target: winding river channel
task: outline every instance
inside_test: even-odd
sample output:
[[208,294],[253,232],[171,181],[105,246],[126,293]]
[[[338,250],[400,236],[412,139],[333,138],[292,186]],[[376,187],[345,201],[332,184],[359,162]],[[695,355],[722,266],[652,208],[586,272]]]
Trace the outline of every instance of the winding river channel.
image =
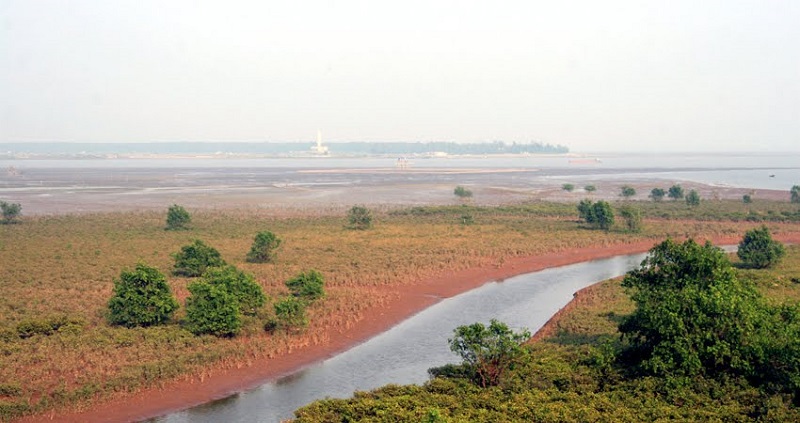
[[293,411],[315,400],[326,398],[348,398],[357,390],[370,390],[390,383],[399,384],[423,383],[428,379],[427,368],[457,362],[459,358],[450,352],[447,341],[456,326],[498,319],[516,329],[527,328],[534,332],[543,326],[556,312],[570,301],[576,291],[600,281],[620,276],[639,265],[646,254],[633,254],[548,269],[486,284],[478,288],[439,302],[383,333],[340,354],[283,378],[223,399],[161,417],[153,420],[157,422],[276,422],[293,417]]

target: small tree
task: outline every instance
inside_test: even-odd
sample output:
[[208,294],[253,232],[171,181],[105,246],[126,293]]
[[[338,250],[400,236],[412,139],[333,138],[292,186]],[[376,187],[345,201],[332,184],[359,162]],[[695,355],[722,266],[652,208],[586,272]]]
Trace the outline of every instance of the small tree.
[[653,188],[650,193],[649,197],[655,202],[661,202],[666,194],[665,190],[660,188]]
[[196,335],[207,334],[223,337],[234,336],[240,331],[242,324],[238,303],[235,297],[226,290],[224,286],[213,285],[203,281],[196,281],[188,285],[191,296],[186,299],[186,313],[187,329]]
[[684,191],[682,187],[680,185],[676,184],[676,185],[671,186],[668,191],[668,196],[674,201],[684,198]]
[[514,368],[528,352],[521,344],[530,338],[530,332],[525,329],[517,333],[513,332],[505,323],[492,319],[488,327],[480,323],[457,327],[454,331],[454,337],[448,340],[451,350],[462,358],[462,364],[472,376],[473,381],[482,387],[495,386],[499,384],[506,373]]
[[609,230],[614,223],[614,214],[613,210],[611,206],[608,202],[600,200],[592,206],[593,212],[592,212],[594,219],[594,225],[600,229]]
[[759,302],[757,292],[749,285],[739,282],[724,251],[708,243],[702,246],[691,240],[679,244],[668,239],[652,249],[639,268],[628,273],[621,284],[629,290],[637,309],[623,320],[619,329],[630,345],[623,356],[644,371],[659,376],[682,376],[711,375],[726,371],[737,372],[746,371],[750,365],[752,346],[747,337],[756,330],[758,318],[757,306]]
[[587,185],[584,187],[584,191],[589,192],[587,193],[592,193],[596,191],[596,187],[597,186],[589,184],[591,185]]
[[265,231],[263,232],[259,232],[256,236],[250,250],[247,255],[246,259],[248,262],[259,263],[271,262],[275,259],[276,251],[280,246],[282,242],[275,234],[269,231]]
[[590,200],[586,199],[580,202],[577,207],[580,218],[584,220],[589,224],[595,227],[608,230],[614,222],[614,214],[611,205],[607,202],[602,200],[594,203]]
[[4,201],[0,201],[0,210],[2,211],[3,221],[6,224],[13,223],[16,218],[21,214],[21,204],[17,203],[9,203]]
[[642,219],[641,210],[638,208],[630,205],[626,205],[620,208],[620,215],[625,221],[626,226],[629,231],[633,232],[637,232],[641,231],[641,225]]
[[628,199],[636,195],[636,191],[633,187],[626,185],[622,187],[621,188],[621,192],[620,194],[623,198]]
[[264,329],[271,331],[275,329],[290,330],[295,329],[295,330],[307,327],[309,323],[306,312],[306,305],[298,298],[291,296],[274,303],[275,316],[275,320],[267,323]]
[[750,267],[757,268],[764,268],[772,266],[778,263],[785,253],[784,246],[779,242],[772,239],[769,229],[765,226],[760,227],[746,232],[742,240],[739,244],[737,254],[744,264]]
[[166,220],[166,230],[182,230],[187,229],[191,221],[191,217],[187,211],[180,205],[175,204],[169,207]]
[[113,293],[108,303],[109,312],[108,319],[111,324],[129,327],[158,325],[168,321],[179,306],[177,301],[171,292],[165,276],[155,268],[139,263],[133,271],[122,270],[119,279],[114,281]]
[[691,207],[694,207],[699,206],[701,200],[699,195],[696,190],[692,189],[686,196],[685,200],[687,205]]
[[790,199],[791,203],[800,203],[800,185],[793,185],[790,191],[791,196]]
[[210,267],[217,267],[225,265],[225,261],[221,257],[220,253],[214,248],[205,244],[200,240],[195,240],[192,244],[181,247],[181,251],[172,255],[175,260],[173,274],[181,276],[195,277],[201,275]]
[[742,198],[742,202],[745,204],[749,204],[752,203],[752,198],[750,194],[744,194]]
[[324,278],[322,274],[316,270],[313,269],[307,272],[302,272],[285,283],[292,293],[293,296],[308,302],[324,297]]
[[353,206],[348,212],[348,220],[350,229],[364,230],[369,229],[372,225],[372,216],[370,210],[363,206]]
[[462,199],[464,199],[472,197],[473,195],[472,191],[462,186],[457,186],[454,190],[454,195]]
[[228,265],[223,267],[216,267],[208,268],[202,277],[203,282],[222,287],[237,300],[239,310],[244,314],[254,315],[258,309],[264,305],[266,297],[261,286],[257,283],[252,275],[247,274],[233,266]]
[[562,185],[562,188],[564,191],[571,192],[573,191],[575,187],[574,185],[569,183],[566,183]]

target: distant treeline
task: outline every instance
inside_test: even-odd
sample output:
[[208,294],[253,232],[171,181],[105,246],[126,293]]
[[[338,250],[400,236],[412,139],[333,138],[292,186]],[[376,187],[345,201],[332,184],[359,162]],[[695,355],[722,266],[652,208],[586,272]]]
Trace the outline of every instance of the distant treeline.
[[[137,143],[77,143],[67,142],[51,143],[37,142],[35,143],[0,143],[0,155],[30,154],[35,155],[75,155],[150,154],[259,154],[276,155],[308,152],[315,143],[287,142],[159,142]],[[408,155],[441,152],[449,154],[521,154],[525,153],[538,154],[568,153],[569,149],[565,146],[538,142],[516,143],[507,143],[500,141],[479,143],[431,142],[338,142],[325,144],[332,154]]]

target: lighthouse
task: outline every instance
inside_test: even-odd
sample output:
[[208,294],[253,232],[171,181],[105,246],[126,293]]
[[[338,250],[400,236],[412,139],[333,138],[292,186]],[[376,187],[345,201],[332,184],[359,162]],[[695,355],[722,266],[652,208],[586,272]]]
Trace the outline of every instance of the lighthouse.
[[317,140],[316,145],[311,147],[311,152],[316,155],[327,155],[329,154],[328,147],[322,145],[322,137],[321,132],[319,129],[317,132]]

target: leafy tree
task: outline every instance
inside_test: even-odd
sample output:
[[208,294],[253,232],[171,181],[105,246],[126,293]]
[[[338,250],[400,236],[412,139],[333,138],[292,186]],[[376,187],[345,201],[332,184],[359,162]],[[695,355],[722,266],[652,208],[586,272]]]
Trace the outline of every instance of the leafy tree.
[[614,223],[614,214],[613,210],[611,206],[608,202],[602,200],[595,203],[592,207],[593,211],[592,213],[594,217],[594,222],[592,222],[595,226],[601,229],[608,230]]
[[595,219],[593,213],[593,202],[589,199],[584,199],[579,202],[577,206],[578,213],[580,219],[585,221],[590,224],[594,222]]
[[573,191],[575,187],[574,185],[569,183],[566,183],[562,185],[562,188],[564,191],[571,192]]
[[210,284],[204,281],[194,281],[187,286],[191,294],[186,301],[186,313],[187,329],[196,335],[207,334],[223,337],[235,336],[240,330],[242,325],[240,312],[237,299],[222,286]]
[[460,198],[464,199],[472,197],[473,195],[472,191],[462,186],[457,186],[454,190],[454,195],[455,195]]
[[270,231],[264,231],[257,234],[251,247],[251,249],[248,253],[246,259],[248,262],[259,263],[271,262],[275,259],[276,251],[280,246],[283,241]]
[[584,189],[586,192],[591,193],[596,191],[596,187],[597,186],[589,184],[591,185],[585,185]]
[[630,291],[637,309],[620,324],[619,330],[630,344],[623,357],[645,372],[660,376],[679,376],[714,375],[719,372],[743,373],[750,369],[752,356],[747,336],[757,328],[759,298],[753,287],[737,280],[732,267],[724,251],[708,243],[701,246],[691,239],[681,244],[668,239],[654,247],[639,268],[628,273],[621,284]]
[[651,198],[656,202],[661,202],[666,194],[665,190],[661,188],[653,188],[649,196]]
[[322,274],[316,270],[313,269],[307,272],[302,272],[285,283],[292,293],[293,296],[306,301],[312,301],[324,297],[324,278]]
[[744,194],[742,198],[742,202],[745,204],[749,204],[752,203],[752,198],[750,194]]
[[217,267],[225,265],[225,261],[221,257],[220,253],[214,248],[205,244],[200,240],[195,240],[192,244],[181,247],[181,251],[172,255],[175,260],[173,274],[191,277],[201,276],[209,267]]
[[495,386],[499,384],[507,372],[515,367],[525,357],[526,349],[521,345],[531,337],[530,332],[526,330],[516,333],[511,330],[505,323],[492,319],[488,327],[480,323],[456,327],[454,331],[454,337],[448,340],[451,350],[462,358],[462,364],[472,376],[472,380],[482,387]]
[[620,208],[620,215],[625,221],[626,226],[629,231],[633,232],[637,232],[641,231],[642,216],[641,209],[628,205],[626,205]]
[[800,185],[793,185],[790,191],[791,197],[790,199],[791,203],[800,203]]
[[348,220],[350,229],[364,230],[369,229],[372,225],[372,218],[371,211],[367,208],[363,206],[353,206],[348,212]]
[[594,227],[608,230],[614,222],[614,213],[611,205],[607,202],[602,200],[594,203],[590,200],[586,199],[580,202],[577,207],[581,218]]
[[180,230],[187,229],[191,221],[191,217],[189,213],[180,205],[175,204],[169,207],[166,220],[166,230]]
[[621,186],[621,191],[620,195],[627,199],[636,195],[636,191],[633,187],[626,185],[622,187]]
[[4,201],[0,201],[0,210],[2,211],[3,219],[3,223],[12,223],[21,213],[22,206],[18,203],[9,203]]
[[109,312],[108,319],[111,324],[129,327],[158,325],[164,323],[170,319],[179,306],[177,301],[171,292],[165,276],[155,268],[139,263],[133,271],[122,270],[119,279],[114,281],[113,293],[108,303]]
[[685,200],[688,206],[693,207],[695,207],[699,205],[701,200],[699,195],[696,190],[692,189],[686,196]]
[[668,190],[668,197],[672,199],[674,201],[684,198],[684,189],[679,185],[678,184],[671,186]]
[[747,231],[739,244],[737,254],[744,264],[750,267],[757,268],[764,268],[772,266],[778,263],[785,253],[785,249],[781,243],[772,239],[769,229],[765,226]]
[[275,320],[267,323],[265,329],[269,331],[277,329],[287,330],[304,328],[308,326],[308,320],[306,312],[306,306],[304,302],[296,297],[290,296],[279,301],[274,304],[275,314]]
[[257,283],[252,275],[247,274],[233,266],[229,265],[222,267],[216,267],[208,268],[202,277],[203,281],[212,285],[222,287],[237,300],[239,310],[244,314],[254,315],[258,309],[264,305],[266,297],[261,286]]

